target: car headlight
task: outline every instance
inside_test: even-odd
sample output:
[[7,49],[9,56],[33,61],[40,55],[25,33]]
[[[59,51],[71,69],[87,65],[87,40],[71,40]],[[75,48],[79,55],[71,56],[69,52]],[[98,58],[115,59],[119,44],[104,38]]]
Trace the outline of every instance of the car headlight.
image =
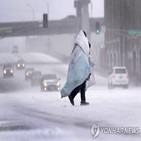
[[20,67],[20,64],[19,64],[16,66]]
[[42,84],[46,87],[47,85],[48,87],[47,83]]
[[26,73],[27,76],[30,74]]
[[23,68],[25,65],[26,64],[23,64]]
[[60,86],[60,84],[61,83],[57,82],[56,86]]
[[5,69],[3,73],[6,74],[6,70]]
[[13,73],[13,70],[12,70],[9,72]]

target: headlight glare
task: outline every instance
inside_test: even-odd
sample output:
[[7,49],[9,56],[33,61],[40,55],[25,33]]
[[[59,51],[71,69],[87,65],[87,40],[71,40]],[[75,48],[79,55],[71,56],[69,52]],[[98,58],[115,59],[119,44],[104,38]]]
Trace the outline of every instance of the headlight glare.
[[4,70],[4,74],[6,74],[6,70]]
[[13,70],[12,70],[9,72],[13,73]]
[[57,82],[56,86],[60,86],[60,84],[61,83]]
[[47,85],[48,87],[47,83],[42,84],[46,87]]

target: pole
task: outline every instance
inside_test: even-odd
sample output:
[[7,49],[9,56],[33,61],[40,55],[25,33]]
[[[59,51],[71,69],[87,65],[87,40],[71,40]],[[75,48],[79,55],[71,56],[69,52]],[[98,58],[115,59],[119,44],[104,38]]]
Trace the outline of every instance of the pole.
[[[45,0],[46,5],[47,7],[46,6],[47,10],[46,8],[48,16],[48,21],[49,19],[49,4],[47,0]],[[47,51],[51,50],[50,49],[49,44],[50,40],[49,37],[49,33],[47,36]]]

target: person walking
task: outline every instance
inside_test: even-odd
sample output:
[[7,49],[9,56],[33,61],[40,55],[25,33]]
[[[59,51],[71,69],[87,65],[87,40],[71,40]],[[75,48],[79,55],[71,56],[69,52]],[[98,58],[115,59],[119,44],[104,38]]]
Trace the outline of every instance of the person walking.
[[86,102],[85,92],[86,90],[86,84],[90,77],[93,65],[93,63],[89,61],[90,49],[91,46],[89,42],[86,34],[85,31],[81,30],[78,34],[75,41],[73,50],[72,51],[69,64],[68,72],[67,77],[67,81],[64,86],[61,90],[61,98],[69,96],[68,97],[69,99],[71,104],[74,105],[74,99],[76,95],[80,92],[81,94],[81,100],[80,105],[87,105],[90,103]]

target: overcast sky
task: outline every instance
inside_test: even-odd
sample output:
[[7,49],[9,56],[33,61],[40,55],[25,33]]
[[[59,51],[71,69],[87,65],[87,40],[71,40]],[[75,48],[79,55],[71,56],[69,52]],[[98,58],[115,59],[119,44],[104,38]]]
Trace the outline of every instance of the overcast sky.
[[[33,20],[33,14],[35,18],[35,20],[42,20],[42,13],[46,12],[49,6],[49,19],[59,19],[63,18],[68,15],[75,15],[76,12],[74,6],[74,0],[0,0],[0,22],[21,21]],[[103,17],[104,15],[104,0],[91,0],[92,2],[92,12],[90,12],[90,17],[92,14],[92,17]]]

